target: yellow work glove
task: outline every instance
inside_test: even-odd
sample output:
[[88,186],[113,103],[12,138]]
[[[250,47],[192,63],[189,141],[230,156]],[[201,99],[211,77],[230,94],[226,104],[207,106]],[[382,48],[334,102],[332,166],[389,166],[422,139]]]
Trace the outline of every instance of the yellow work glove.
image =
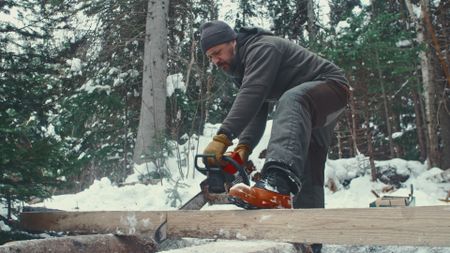
[[216,160],[209,158],[207,160],[208,165],[216,165],[216,161],[221,161],[223,155],[228,147],[232,145],[232,143],[225,134],[218,134],[213,137],[213,139],[207,146],[204,150],[203,154],[215,155],[215,156],[217,160]]
[[248,160],[250,153],[251,155],[252,150],[250,146],[246,144],[239,144],[235,147],[234,152],[238,153],[240,157],[244,163],[245,164]]

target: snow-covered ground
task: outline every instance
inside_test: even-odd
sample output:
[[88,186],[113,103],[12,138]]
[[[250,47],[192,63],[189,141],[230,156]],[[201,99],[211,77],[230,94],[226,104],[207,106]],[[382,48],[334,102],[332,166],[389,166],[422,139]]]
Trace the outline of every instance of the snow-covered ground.
[[[169,181],[165,180],[154,185],[135,184],[119,187],[106,178],[96,181],[87,189],[79,193],[55,196],[36,205],[44,207],[70,211],[127,210],[174,210],[199,192],[199,184],[205,177],[197,172],[193,178],[191,167],[188,177],[180,180],[177,160],[173,157],[169,157],[166,164],[173,174],[173,180]],[[382,189],[387,185],[380,182],[371,182],[367,159],[362,155],[354,158],[335,160],[328,160],[326,166],[326,179],[333,179],[338,190],[334,193],[326,188],[326,208],[363,208],[368,207],[369,203],[375,200],[375,196],[370,192],[373,190],[381,194]],[[398,174],[410,175],[409,179],[402,184],[402,188],[388,194],[395,196],[407,196],[410,191],[410,184],[414,185],[414,195],[416,199],[416,206],[443,205],[449,204],[438,200],[446,196],[446,191],[450,190],[450,183],[440,183],[434,177],[442,171],[436,167],[428,171],[425,164],[415,161],[406,161],[399,158],[387,161],[377,161],[376,166],[382,168],[394,168]],[[421,252],[450,252],[450,248],[405,247],[341,246],[325,245],[322,252]],[[189,161],[185,160],[182,169],[186,173],[188,163],[192,168],[194,155],[198,140],[200,152],[210,140],[217,130],[218,125],[207,125],[203,136],[191,138],[190,147],[186,144],[180,147],[180,151],[190,149]],[[269,121],[264,135],[260,143],[251,156],[257,168],[261,168],[264,161],[257,157],[268,142],[271,128],[271,121]],[[135,173],[127,178],[126,183],[138,182],[137,177],[153,167],[148,164],[135,167]],[[239,209],[231,205],[204,206],[203,210],[220,209]],[[169,196],[178,180],[178,187],[179,199],[174,202]],[[230,241],[219,245],[233,244],[238,243]],[[186,249],[182,252],[197,252],[193,247],[192,251]],[[347,179],[351,183],[344,183]],[[255,245],[261,243],[255,241]],[[223,252],[227,251],[224,246]],[[180,156],[185,157],[186,153]]]
[[[135,184],[119,187],[115,185],[107,178],[103,178],[94,182],[89,188],[77,194],[58,195],[37,205],[70,211],[78,210],[82,211],[105,210],[167,210],[176,209],[199,191],[199,184],[205,177],[198,172],[193,176],[193,168],[191,168],[188,176],[180,180],[178,169],[178,163],[175,157],[169,157],[166,163],[173,176],[173,180],[164,180],[154,185]],[[371,182],[367,158],[362,155],[354,158],[327,161],[325,178],[334,180],[338,190],[334,193],[326,188],[326,208],[366,208],[375,198],[371,190],[381,193],[382,189],[388,185],[378,182]],[[437,168],[428,170],[426,165],[417,161],[406,161],[399,158],[387,161],[377,161],[376,166],[380,168],[395,168],[397,174],[411,175],[409,179],[403,183],[403,187],[387,195],[396,196],[408,196],[411,183],[414,187],[414,196],[416,196],[416,206],[445,205],[439,198],[444,198],[450,187],[450,183],[439,183],[434,177],[443,171]],[[189,162],[184,162],[182,169],[186,174],[188,164],[193,167],[193,158],[198,139],[199,153],[205,147],[217,130],[218,125],[207,125],[203,136],[193,137],[190,143],[191,147],[187,147],[187,143],[179,148],[184,151],[190,148]],[[271,121],[269,121],[264,135],[259,145],[255,149],[250,158],[258,169],[262,167],[264,160],[258,158],[259,153],[267,146],[271,129]],[[135,173],[129,176],[125,183],[138,182],[138,176],[152,170],[153,164],[143,164],[134,168]],[[174,207],[168,196],[177,181],[181,183],[178,187],[180,199]],[[235,208],[221,205],[206,208],[209,209]],[[345,180],[351,182],[347,185],[342,184]],[[181,153],[182,159],[187,155]]]

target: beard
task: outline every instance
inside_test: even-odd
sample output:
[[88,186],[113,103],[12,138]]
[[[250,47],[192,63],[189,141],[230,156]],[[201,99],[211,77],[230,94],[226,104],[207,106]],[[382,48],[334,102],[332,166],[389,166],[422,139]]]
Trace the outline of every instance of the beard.
[[219,66],[225,73],[232,76],[235,71],[239,61],[239,57],[237,57],[237,53],[235,48],[233,48],[232,56],[230,60],[224,63]]

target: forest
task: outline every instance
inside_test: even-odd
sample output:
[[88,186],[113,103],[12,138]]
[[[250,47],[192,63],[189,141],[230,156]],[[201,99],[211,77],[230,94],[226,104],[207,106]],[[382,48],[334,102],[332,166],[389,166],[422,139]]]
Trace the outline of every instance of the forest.
[[[302,0],[170,0],[153,1],[133,0],[61,0],[44,1],[22,0],[1,0],[0,5],[0,152],[0,191],[2,204],[10,206],[16,201],[30,201],[60,193],[78,192],[105,176],[118,185],[132,172],[133,165],[152,161],[158,169],[142,176],[150,179],[174,176],[165,169],[165,160],[169,154],[178,156],[180,178],[188,177],[190,172],[185,158],[202,151],[195,143],[196,136],[202,135],[206,123],[217,124],[224,119],[238,91],[229,79],[208,61],[199,46],[199,26],[206,21],[222,19],[234,27],[259,26],[272,31],[278,36],[289,39],[334,62],[343,69],[353,89],[350,104],[338,124],[328,159],[350,158],[362,153],[369,158],[373,180],[378,175],[373,161],[399,158],[424,162],[431,168],[450,169],[450,72],[449,65],[450,1],[394,0],[390,1],[330,0],[326,1]],[[185,142],[192,142],[193,150],[180,148]]]

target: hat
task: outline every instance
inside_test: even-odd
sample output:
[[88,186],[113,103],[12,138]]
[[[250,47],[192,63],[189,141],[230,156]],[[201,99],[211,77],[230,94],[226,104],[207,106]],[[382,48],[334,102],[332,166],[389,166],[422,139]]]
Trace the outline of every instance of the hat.
[[226,23],[222,21],[217,20],[213,21],[207,22],[201,25],[200,29],[201,33],[201,48],[204,53],[210,48],[217,45],[228,42],[232,40],[236,39],[237,35],[235,31]]

